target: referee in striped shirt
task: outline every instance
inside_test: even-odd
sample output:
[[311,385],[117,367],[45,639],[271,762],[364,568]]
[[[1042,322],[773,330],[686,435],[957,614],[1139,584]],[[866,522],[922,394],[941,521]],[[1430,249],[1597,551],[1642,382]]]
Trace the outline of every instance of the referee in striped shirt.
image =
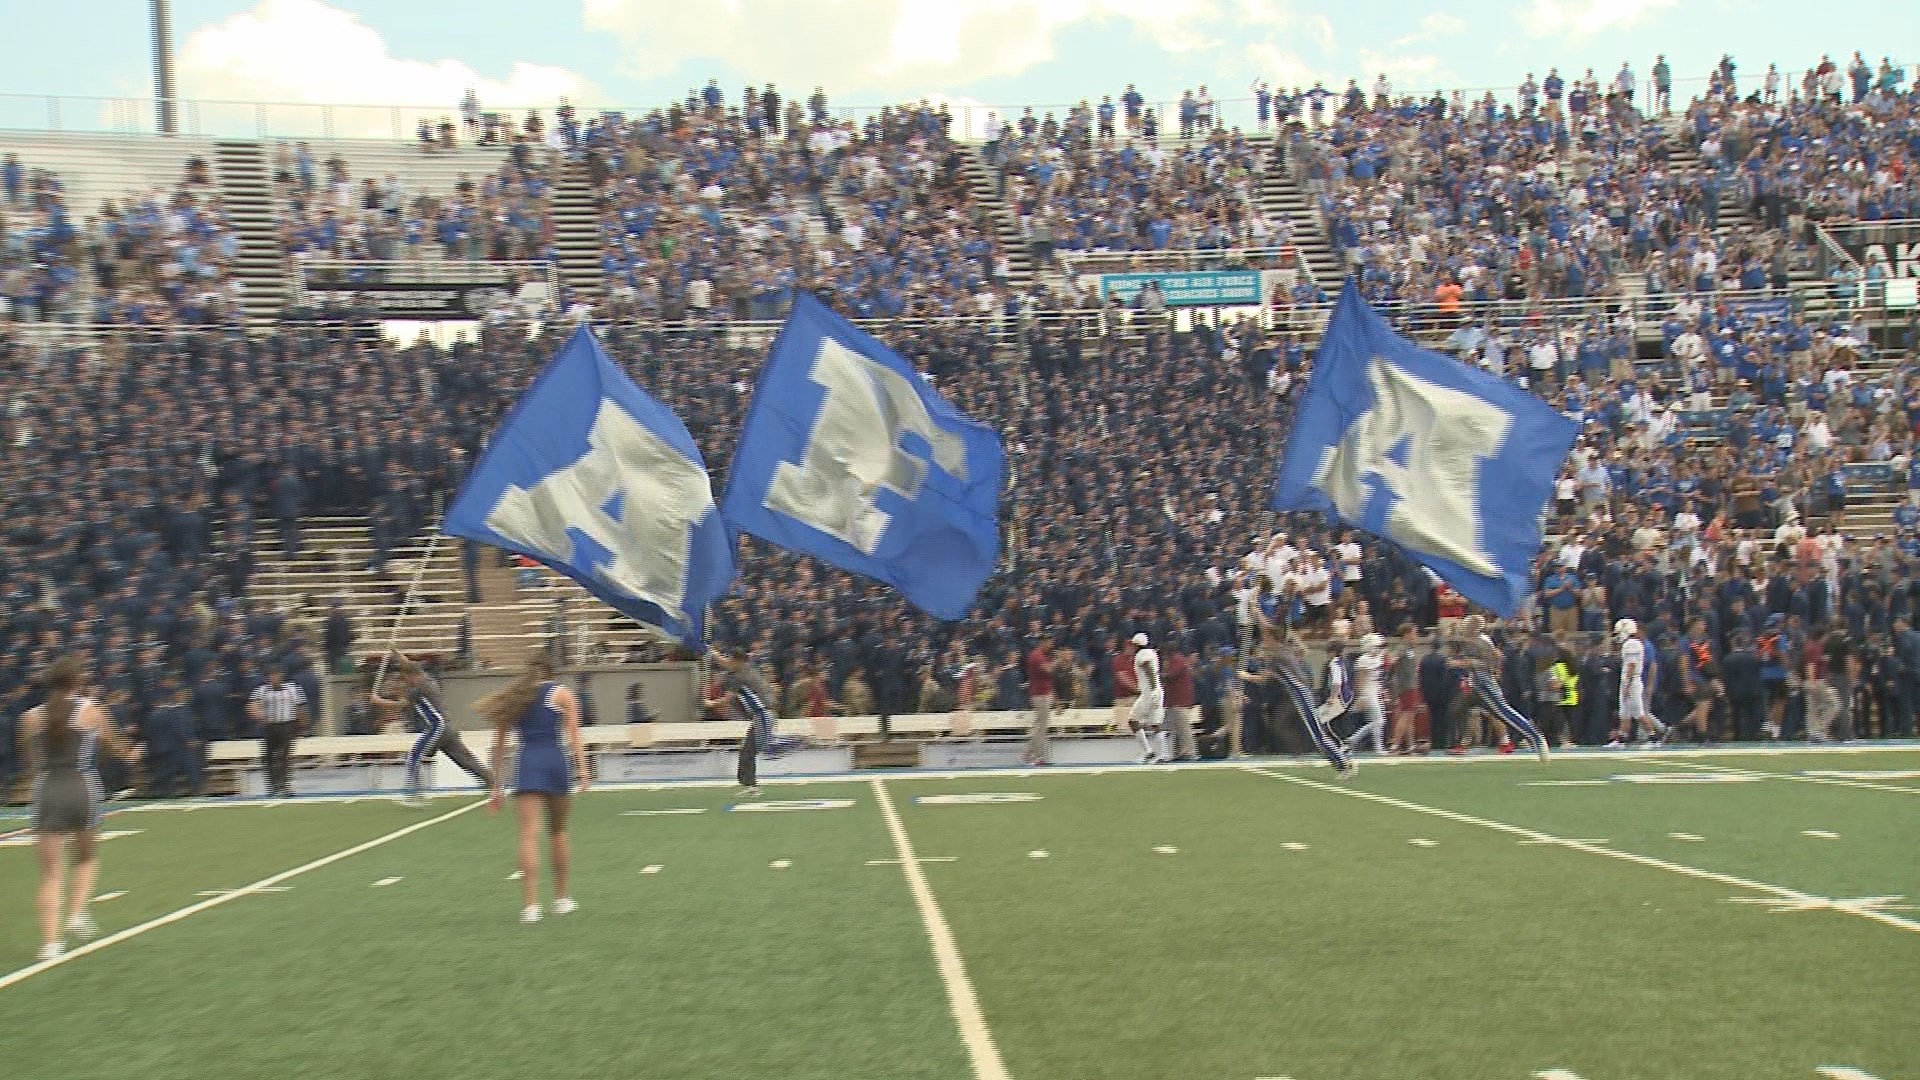
[[285,681],[283,671],[276,667],[269,671],[268,682],[252,691],[248,707],[248,715],[263,727],[263,741],[270,796],[287,797],[292,795],[289,775],[293,741],[305,729],[309,715],[306,696],[299,686]]

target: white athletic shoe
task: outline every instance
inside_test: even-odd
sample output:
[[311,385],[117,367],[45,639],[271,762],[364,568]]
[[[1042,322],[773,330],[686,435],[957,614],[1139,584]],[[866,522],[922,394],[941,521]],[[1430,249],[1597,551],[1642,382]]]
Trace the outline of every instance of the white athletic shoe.
[[37,962],[47,962],[59,959],[64,953],[64,946],[59,941],[41,946],[37,954]]
[[542,917],[542,911],[538,904],[526,906],[520,917],[521,924],[533,924],[539,922]]
[[553,915],[565,915],[575,912],[578,908],[577,904],[571,897],[561,897],[554,900],[552,907]]
[[67,927],[68,933],[84,942],[93,938],[98,935],[98,927],[89,910],[81,909],[73,912],[68,920]]
[[1618,739],[1612,739],[1606,745],[1605,749],[1624,749],[1624,744]]

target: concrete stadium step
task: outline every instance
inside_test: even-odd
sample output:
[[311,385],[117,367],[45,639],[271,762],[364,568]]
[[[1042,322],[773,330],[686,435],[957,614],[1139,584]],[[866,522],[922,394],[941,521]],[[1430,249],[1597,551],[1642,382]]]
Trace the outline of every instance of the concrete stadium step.
[[564,167],[552,188],[553,243],[558,256],[560,278],[577,299],[591,305],[600,305],[606,296],[599,227],[599,209],[596,197],[589,185],[584,167],[576,163]]
[[1320,288],[1330,295],[1337,293],[1344,276],[1339,259],[1322,227],[1320,217],[1307,193],[1298,185],[1289,168],[1282,164],[1276,144],[1269,152],[1261,183],[1260,198],[1263,210],[1271,219],[1288,221],[1292,228],[1292,242],[1301,254],[1301,260]]
[[1018,220],[999,193],[993,171],[983,158],[983,147],[977,144],[967,145],[961,164],[972,195],[988,212],[998,240],[1008,256],[1009,272],[1008,288],[1017,295],[1027,290],[1035,279],[1035,270],[1026,239],[1022,233]]
[[239,245],[230,271],[242,288],[242,309],[248,321],[256,325],[270,324],[289,300],[286,268],[286,252],[279,235],[279,208],[274,191],[270,163],[260,142],[223,140],[215,143],[212,163],[228,218]]

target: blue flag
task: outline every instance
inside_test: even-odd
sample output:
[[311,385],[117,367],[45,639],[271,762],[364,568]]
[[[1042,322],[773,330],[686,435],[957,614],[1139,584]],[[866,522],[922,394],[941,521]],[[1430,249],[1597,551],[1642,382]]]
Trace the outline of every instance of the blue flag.
[[690,644],[699,642],[703,607],[726,592],[735,573],[731,538],[718,516],[707,472],[693,439],[674,414],[628,379],[607,356],[589,328],[578,328],[504,420],[448,511],[443,531],[529,556],[572,578],[615,609]]
[[922,610],[946,620],[961,619],[996,566],[1000,553],[997,511],[1006,463],[1000,438],[992,429],[957,412],[901,356],[803,293],[768,356],[731,467],[722,509],[728,525],[785,548],[891,585]]
[[1272,500],[1275,510],[1319,510],[1397,544],[1472,601],[1506,618],[1520,609],[1531,592],[1531,564],[1542,543],[1541,521],[1556,478],[1576,435],[1574,423],[1543,401],[1506,381],[1414,344],[1394,332],[1348,281],[1327,327],[1290,437]]

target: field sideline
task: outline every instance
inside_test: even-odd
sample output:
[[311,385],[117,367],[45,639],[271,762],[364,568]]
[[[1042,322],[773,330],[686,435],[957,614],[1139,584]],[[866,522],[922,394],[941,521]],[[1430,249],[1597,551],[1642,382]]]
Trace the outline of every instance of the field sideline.
[[510,826],[461,793],[413,810],[374,795],[127,805],[109,816],[96,913],[105,936],[52,964],[33,964],[32,852],[0,817],[0,1056],[10,1077],[356,1077],[665,1077],[1052,1080],[1056,1078],[1549,1078],[1920,1078],[1912,1009],[1920,983],[1920,746],[1571,753],[1549,763],[1494,757],[1366,760],[1352,783],[1291,760],[781,778],[757,801],[715,782],[673,782],[598,789],[577,804],[575,914],[518,926]]

